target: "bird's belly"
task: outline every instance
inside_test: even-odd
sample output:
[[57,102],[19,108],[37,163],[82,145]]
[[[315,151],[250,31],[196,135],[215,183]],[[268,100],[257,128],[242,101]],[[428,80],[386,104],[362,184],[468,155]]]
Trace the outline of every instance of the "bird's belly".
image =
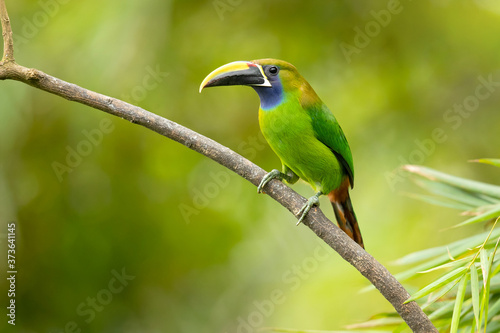
[[292,121],[286,121],[282,124],[278,124],[274,123],[274,126],[260,126],[264,136],[273,150],[278,156],[284,165],[289,168],[302,179],[310,184],[315,190],[320,191],[326,194],[340,185],[342,178],[342,171],[340,163],[330,149],[315,137],[312,127],[305,124]]

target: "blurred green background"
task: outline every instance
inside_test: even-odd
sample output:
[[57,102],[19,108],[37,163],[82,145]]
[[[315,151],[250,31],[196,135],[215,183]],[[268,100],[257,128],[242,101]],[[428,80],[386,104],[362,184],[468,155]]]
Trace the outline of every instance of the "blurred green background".
[[[7,0],[16,41],[16,61],[83,87],[130,102],[186,126],[224,144],[267,170],[279,167],[279,160],[261,138],[257,122],[258,96],[247,87],[228,87],[197,92],[200,82],[210,71],[227,62],[272,57],[291,61],[333,111],[344,129],[353,153],[356,177],[352,198],[368,251],[395,273],[403,269],[390,263],[409,252],[446,243],[465,234],[479,231],[482,226],[445,230],[462,219],[455,211],[434,207],[405,197],[402,192],[416,190],[402,174],[393,171],[405,163],[417,163],[468,178],[497,183],[498,173],[490,166],[467,163],[471,158],[498,157],[498,128],[500,121],[500,5],[494,0],[460,1],[245,1],[241,0],[171,1],[166,0],[120,1]],[[254,186],[210,160],[148,130],[112,116],[12,81],[1,81],[0,90],[0,271],[6,274],[6,223],[17,222],[16,332],[252,332],[268,326],[324,330],[336,330],[392,308],[377,292],[358,293],[368,282],[336,254],[323,248],[318,239],[304,226],[295,227],[295,217],[265,195],[258,195]],[[7,280],[0,279],[2,307],[7,304]],[[292,186],[306,197],[313,193],[306,184]],[[322,210],[333,219],[330,205],[322,198]],[[13,329],[3,314],[0,330]],[[438,140],[431,134],[437,129],[440,135]]]

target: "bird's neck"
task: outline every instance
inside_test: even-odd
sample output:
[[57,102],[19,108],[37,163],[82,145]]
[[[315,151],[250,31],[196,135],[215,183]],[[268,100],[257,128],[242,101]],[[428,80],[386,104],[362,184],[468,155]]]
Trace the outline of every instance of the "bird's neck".
[[258,93],[260,100],[261,105],[261,109],[265,111],[271,110],[283,102],[284,96],[283,88],[279,80],[277,83],[275,82],[272,87],[253,86],[254,90]]

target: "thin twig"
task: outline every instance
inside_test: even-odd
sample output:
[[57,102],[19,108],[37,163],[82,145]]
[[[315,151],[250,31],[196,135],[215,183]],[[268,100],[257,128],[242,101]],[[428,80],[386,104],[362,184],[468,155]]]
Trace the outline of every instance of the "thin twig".
[[4,0],[0,0],[0,18],[2,29],[2,35],[4,43],[3,44],[3,56],[1,62],[0,60],[0,65],[7,62],[14,61],[14,50],[13,35],[8,14]]
[[[5,62],[0,63],[0,80],[11,79],[25,83],[42,90],[75,102],[87,105],[138,124],[180,143],[187,147],[208,157],[246,179],[257,186],[262,178],[266,174],[264,170],[228,148],[192,130],[143,109],[120,100],[91,91],[51,76],[36,69],[30,69],[19,65],[14,62],[13,53],[12,33],[5,6],[4,0],[0,0],[0,14],[4,31],[4,45],[7,45],[4,57]],[[308,214],[303,223],[352,265],[376,287],[391,304],[414,332],[425,333],[438,332],[427,317],[415,302],[404,304],[410,295],[386,268],[360,247],[333,223],[325,217],[319,208],[313,208]],[[306,200],[281,182],[274,180],[266,184],[266,193],[286,208],[296,216]]]

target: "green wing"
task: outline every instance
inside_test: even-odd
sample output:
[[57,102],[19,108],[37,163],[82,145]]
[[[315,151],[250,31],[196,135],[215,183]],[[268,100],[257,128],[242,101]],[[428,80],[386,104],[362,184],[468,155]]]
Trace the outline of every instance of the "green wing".
[[335,155],[345,170],[350,179],[351,187],[354,183],[354,172],[352,155],[346,138],[341,128],[333,114],[324,104],[307,108],[307,111],[311,118],[314,131],[317,139],[327,146]]

